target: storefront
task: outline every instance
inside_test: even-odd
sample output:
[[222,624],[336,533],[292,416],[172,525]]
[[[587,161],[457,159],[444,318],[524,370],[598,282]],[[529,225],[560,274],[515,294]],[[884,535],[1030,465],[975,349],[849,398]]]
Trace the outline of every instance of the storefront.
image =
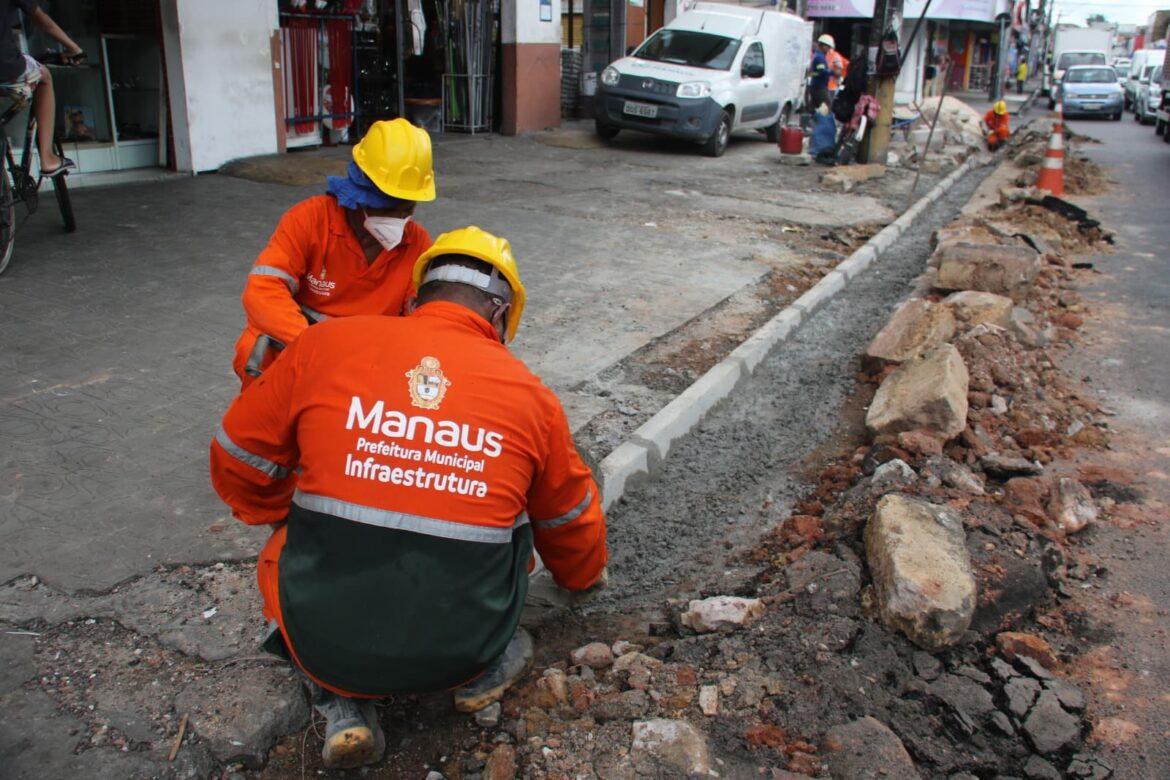
[[[933,0],[927,10],[925,0],[907,0],[903,10],[903,19],[899,35],[903,50],[903,66],[896,83],[896,100],[900,103],[910,103],[940,92],[943,75],[949,72],[948,90],[967,89],[974,72],[974,82],[985,85],[991,70],[989,57],[994,58],[995,51],[988,41],[993,32],[997,4],[1003,4],[1004,0]],[[818,33],[827,32],[834,36],[839,50],[852,60],[862,55],[868,41],[873,11],[873,0],[810,0],[808,17],[818,22]],[[920,16],[924,19],[917,36],[911,37]]]
[[[63,140],[66,154],[77,162],[79,173],[173,166],[173,147],[163,59],[159,0],[122,0],[118,3],[99,0],[78,0],[54,3],[51,12],[54,18],[88,54],[84,66],[54,69],[53,77],[57,100],[57,132]],[[38,28],[33,27],[25,31],[25,47],[34,55],[59,46]],[[7,126],[8,135],[19,143],[24,125],[23,117]]]
[[[286,151],[290,147],[344,142],[359,137],[373,121],[403,116],[435,132],[528,132],[560,124],[561,9],[550,0],[180,0],[55,0],[46,9],[89,55],[84,67],[54,69],[58,111],[57,129],[68,155],[79,164],[75,176],[151,169],[196,172],[215,170],[231,159]],[[54,48],[39,29],[26,31],[26,50],[37,53]],[[7,129],[19,146],[24,124],[20,116]]]
[[304,0],[280,0],[280,22],[285,146],[290,147],[342,142],[361,135],[373,121],[403,116],[433,132],[488,132],[498,129],[500,113],[500,4],[485,0],[334,0],[307,4]]

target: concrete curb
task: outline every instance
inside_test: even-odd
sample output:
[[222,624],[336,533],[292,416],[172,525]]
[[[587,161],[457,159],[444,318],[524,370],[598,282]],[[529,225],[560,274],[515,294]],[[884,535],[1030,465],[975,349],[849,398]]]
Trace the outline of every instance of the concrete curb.
[[909,229],[925,209],[977,164],[973,154],[901,215],[875,235],[811,288],[759,328],[733,351],[632,433],[630,437],[601,461],[598,469],[602,492],[602,507],[607,511],[618,501],[630,486],[657,473],[673,447],[697,426],[716,404],[730,395],[742,381],[751,375],[775,347],[786,340],[812,314],[845,288],[847,284],[880,258],[905,231]]

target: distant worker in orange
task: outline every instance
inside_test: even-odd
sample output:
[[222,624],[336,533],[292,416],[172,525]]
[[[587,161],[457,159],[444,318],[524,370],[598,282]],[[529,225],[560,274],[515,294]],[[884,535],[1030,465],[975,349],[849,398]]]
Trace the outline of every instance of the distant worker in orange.
[[412,276],[418,292],[403,317],[361,316],[327,321],[305,331],[231,404],[210,447],[212,486],[243,523],[272,525],[273,532],[259,556],[257,574],[264,615],[276,629],[265,646],[290,658],[306,677],[313,705],[327,720],[323,758],[327,768],[355,767],[380,759],[385,743],[371,700],[400,692],[454,690],[455,708],[472,713],[494,702],[525,673],[533,658],[532,638],[519,627],[534,547],[560,587],[579,592],[605,586],[606,528],[597,484],[575,448],[563,409],[555,395],[504,346],[517,333],[526,295],[507,241],[470,226],[444,234],[415,263]]
[[1010,136],[1009,117],[1005,100],[998,100],[993,106],[983,117],[982,122],[987,133],[987,143],[990,151],[996,151]]
[[431,142],[427,132],[402,119],[376,122],[354,149],[347,176],[328,176],[326,193],[295,204],[283,217],[250,271],[242,297],[247,324],[236,345],[233,367],[245,387],[271,363],[277,352],[292,341],[311,324],[329,318],[367,314],[399,315],[412,292],[411,274],[415,261],[431,244],[430,234],[413,220],[416,203],[435,200]]
[[837,51],[834,36],[827,34],[823,34],[818,39],[818,47],[825,56],[829,71],[829,87],[830,94],[835,95],[841,85],[848,70],[849,60]]

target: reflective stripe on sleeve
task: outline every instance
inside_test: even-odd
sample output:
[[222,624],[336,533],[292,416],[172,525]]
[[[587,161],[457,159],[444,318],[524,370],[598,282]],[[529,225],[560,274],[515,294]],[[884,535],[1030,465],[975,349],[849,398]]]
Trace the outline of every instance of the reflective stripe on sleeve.
[[314,323],[320,322],[329,319],[329,316],[323,313],[317,311],[307,306],[302,305],[301,310],[304,315]]
[[228,435],[221,424],[215,436],[215,441],[230,455],[241,462],[260,471],[270,477],[278,479],[284,478],[290,473],[288,469],[259,455],[248,451],[237,445]]
[[295,294],[299,288],[299,281],[288,273],[278,268],[271,266],[262,265],[253,267],[249,275],[266,276],[273,276],[279,278],[286,283],[292,293]]
[[292,502],[305,509],[361,523],[396,530],[402,530],[452,540],[499,544],[511,543],[515,530],[529,522],[526,514],[519,515],[511,527],[487,527],[414,515],[352,503],[330,497],[306,493],[296,490]]
[[544,530],[550,530],[566,524],[578,518],[588,507],[592,499],[592,487],[589,487],[582,501],[568,512],[560,516],[544,520],[533,520],[534,527]]

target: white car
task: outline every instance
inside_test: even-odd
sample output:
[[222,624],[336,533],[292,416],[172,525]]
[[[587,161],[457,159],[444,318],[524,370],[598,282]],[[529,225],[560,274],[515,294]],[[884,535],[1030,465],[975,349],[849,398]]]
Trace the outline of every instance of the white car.
[[709,156],[722,156],[732,133],[741,129],[762,130],[770,141],[777,141],[780,129],[801,106],[812,41],[812,24],[790,13],[712,3],[697,3],[650,37],[630,55],[614,62],[600,73],[594,108],[597,135],[607,141],[624,129],[698,141]]
[[1125,97],[1126,109],[1134,109],[1136,105],[1136,98],[1139,86],[1143,80],[1147,80],[1154,67],[1162,63],[1165,56],[1165,49],[1142,49],[1134,52],[1125,83]]
[[1149,76],[1139,82],[1134,108],[1134,119],[1142,124],[1150,124],[1155,122],[1157,112],[1161,106],[1162,96],[1162,79],[1163,67],[1160,65],[1153,68]]

